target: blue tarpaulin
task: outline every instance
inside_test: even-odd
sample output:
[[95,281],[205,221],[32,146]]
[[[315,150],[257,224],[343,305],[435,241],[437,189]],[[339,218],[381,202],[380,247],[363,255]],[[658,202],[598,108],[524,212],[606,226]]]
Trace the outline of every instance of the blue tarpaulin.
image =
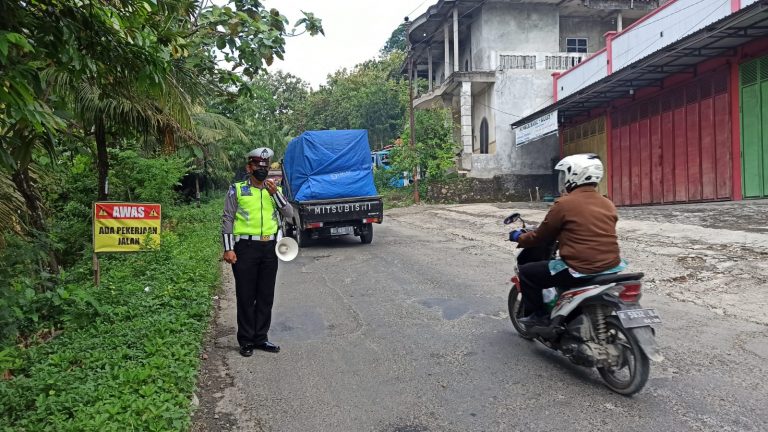
[[298,201],[303,201],[370,196],[376,196],[377,192],[374,184],[367,130],[326,130],[324,131],[307,131],[290,142],[285,153],[284,164],[285,180],[287,181],[289,198]]

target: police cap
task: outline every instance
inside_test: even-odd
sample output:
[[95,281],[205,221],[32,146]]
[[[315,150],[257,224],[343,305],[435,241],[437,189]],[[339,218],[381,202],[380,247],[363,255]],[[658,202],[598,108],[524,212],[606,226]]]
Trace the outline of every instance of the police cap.
[[248,162],[253,162],[258,165],[263,166],[269,167],[269,160],[274,156],[274,152],[270,148],[264,147],[259,147],[249,152],[246,156]]

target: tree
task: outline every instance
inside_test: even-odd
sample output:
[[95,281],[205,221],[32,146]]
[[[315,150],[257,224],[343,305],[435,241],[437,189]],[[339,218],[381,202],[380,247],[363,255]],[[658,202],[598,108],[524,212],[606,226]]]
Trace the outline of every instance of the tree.
[[[232,0],[223,5],[212,5],[200,0],[170,0],[162,2],[134,0],[93,1],[86,7],[73,0],[18,0],[0,3],[0,63],[3,67],[4,82],[0,93],[0,156],[4,169],[12,172],[16,188],[23,195],[33,227],[43,229],[39,198],[28,192],[35,189],[27,169],[38,147],[53,153],[56,134],[66,129],[79,128],[95,140],[99,178],[98,198],[106,197],[109,137],[136,132],[156,138],[164,152],[171,153],[177,149],[176,138],[195,142],[193,113],[203,97],[214,89],[222,92],[234,90],[248,92],[242,76],[252,76],[284,54],[285,36],[296,34],[299,27],[313,35],[323,33],[321,21],[307,12],[289,33],[286,19],[275,9],[266,10],[257,0]],[[234,65],[230,70],[218,67],[218,52]]]
[[307,102],[297,114],[298,121],[307,129],[368,129],[371,144],[375,149],[391,143],[401,131],[407,102],[407,83],[400,78],[399,69],[404,57],[403,53],[396,52],[386,57],[370,60],[356,66],[351,70],[342,69],[329,76],[326,84],[317,91],[310,94]]
[[[256,75],[263,67],[283,57],[285,37],[304,31],[314,35],[323,33],[321,21],[310,13],[305,13],[289,32],[287,19],[274,9],[266,10],[258,0],[231,0],[225,4],[213,5],[203,0],[95,0],[86,4],[73,0],[13,0],[0,3],[0,67],[4,74],[0,88],[0,195],[4,198],[0,210],[0,224],[23,232],[26,226],[41,233],[46,230],[45,211],[34,168],[36,162],[47,152],[49,161],[55,160],[58,139],[63,136],[76,137],[83,149],[94,149],[98,175],[97,199],[106,199],[110,147],[127,138],[143,142],[149,153],[173,154],[185,145],[197,156],[203,153],[211,135],[237,129],[231,122],[202,112],[206,100],[216,94],[249,93],[247,77]],[[233,67],[221,68],[218,63],[222,55]],[[51,259],[50,268],[55,269],[56,263]],[[25,204],[19,209],[20,198]]]
[[259,75],[254,79],[253,84],[268,91],[275,103],[273,112],[275,124],[282,130],[291,135],[297,135],[304,131],[298,116],[301,107],[307,103],[310,92],[309,84],[300,78],[290,73],[279,71],[272,73]]
[[[455,159],[459,146],[453,139],[451,112],[447,109],[436,108],[415,111],[415,149],[407,145],[395,147],[390,156],[396,172],[412,172],[414,167],[419,166],[430,179],[442,179],[448,170],[455,166]],[[405,128],[403,132],[403,141],[407,143],[410,138],[410,128]]]
[[392,33],[390,37],[380,51],[381,56],[387,56],[396,51],[406,52],[407,48],[407,34],[408,24],[404,22],[399,25]]

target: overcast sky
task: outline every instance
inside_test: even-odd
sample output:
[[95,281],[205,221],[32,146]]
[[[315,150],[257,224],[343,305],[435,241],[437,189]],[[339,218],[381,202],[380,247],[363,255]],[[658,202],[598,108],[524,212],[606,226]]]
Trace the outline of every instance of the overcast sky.
[[312,12],[322,20],[326,37],[304,35],[287,39],[285,61],[277,61],[268,69],[272,71],[279,69],[291,73],[307,81],[315,88],[325,83],[327,75],[344,67],[349,68],[366,60],[376,57],[394,29],[401,23],[407,14],[413,20],[438,0],[267,0],[263,3],[269,8],[276,8],[289,19],[291,27],[301,16],[301,10]]

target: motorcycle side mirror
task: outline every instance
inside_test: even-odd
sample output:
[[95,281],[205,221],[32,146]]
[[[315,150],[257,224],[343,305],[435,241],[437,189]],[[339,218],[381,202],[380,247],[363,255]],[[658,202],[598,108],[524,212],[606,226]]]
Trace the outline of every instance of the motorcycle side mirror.
[[522,219],[519,213],[514,213],[505,218],[503,222],[506,225],[508,225]]

